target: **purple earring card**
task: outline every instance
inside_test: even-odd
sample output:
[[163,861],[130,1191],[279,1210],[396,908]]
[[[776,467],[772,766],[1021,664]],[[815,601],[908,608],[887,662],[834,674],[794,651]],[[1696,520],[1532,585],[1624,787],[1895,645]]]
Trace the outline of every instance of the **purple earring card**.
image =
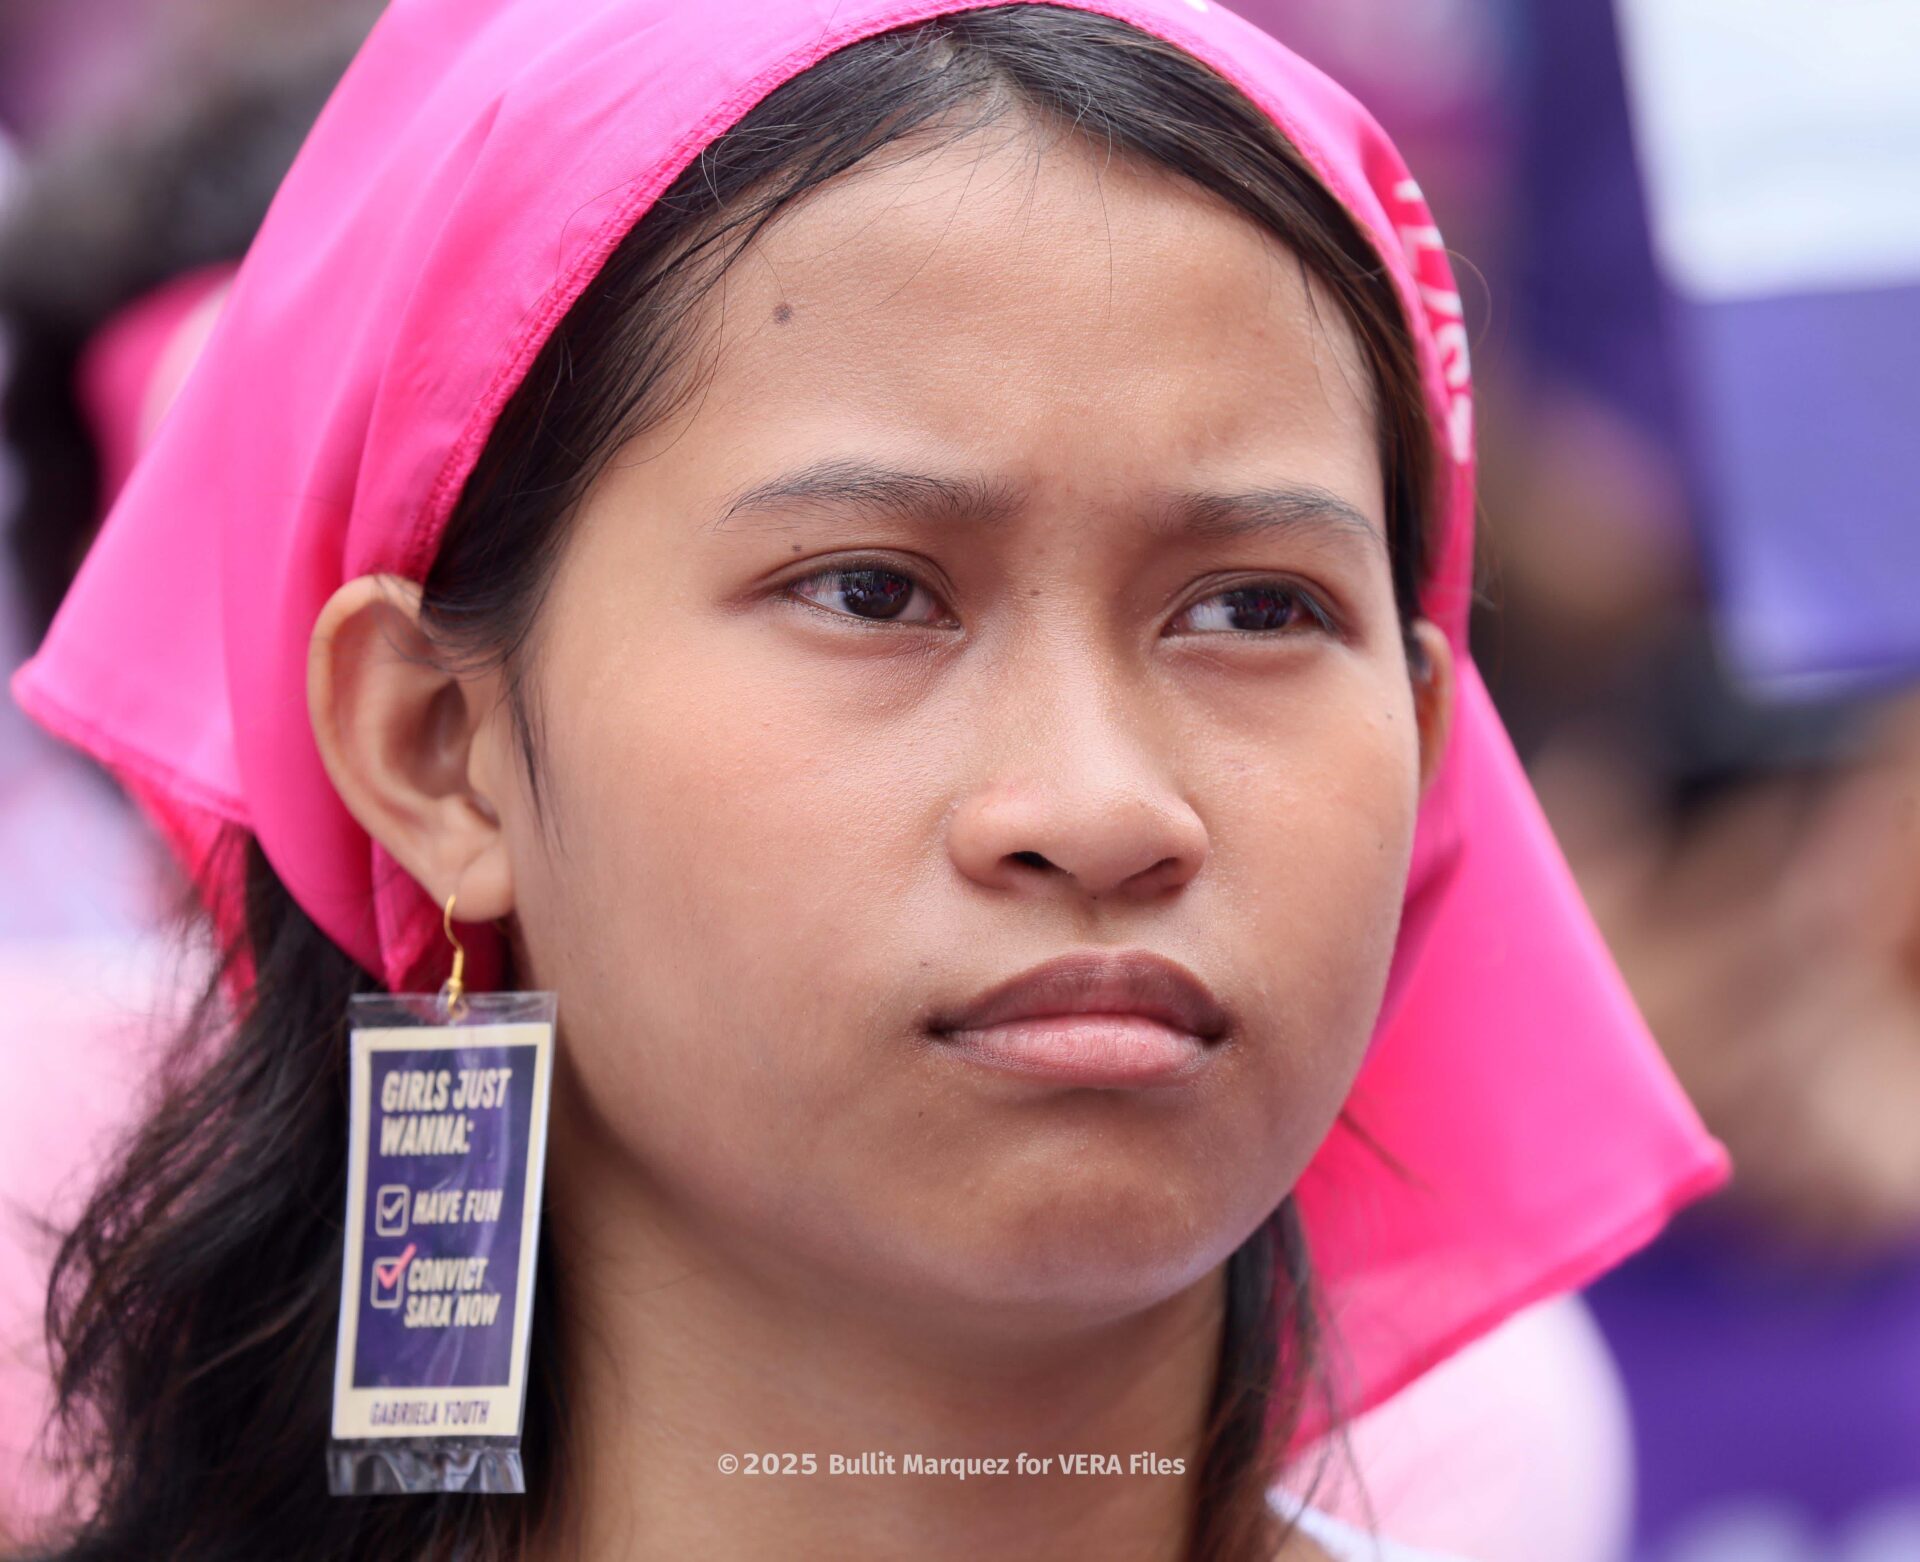
[[549,1021],[447,1025],[402,1024],[353,1030],[351,1044],[348,1190],[332,1436],[339,1439],[513,1438],[521,1431],[555,1030]]

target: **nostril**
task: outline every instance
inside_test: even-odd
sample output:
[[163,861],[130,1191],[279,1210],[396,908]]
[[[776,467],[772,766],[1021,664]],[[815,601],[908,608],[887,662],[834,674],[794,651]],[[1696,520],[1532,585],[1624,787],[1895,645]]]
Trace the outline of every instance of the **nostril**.
[[1052,865],[1042,854],[1028,849],[1011,854],[1014,861],[1018,861],[1030,866],[1046,868]]

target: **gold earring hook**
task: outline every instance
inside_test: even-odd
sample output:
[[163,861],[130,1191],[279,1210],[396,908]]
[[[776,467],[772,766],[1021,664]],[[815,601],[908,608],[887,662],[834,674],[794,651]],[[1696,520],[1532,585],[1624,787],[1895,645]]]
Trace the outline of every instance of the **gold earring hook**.
[[448,1011],[456,1015],[464,1006],[464,946],[453,931],[452,918],[456,892],[447,897],[443,914],[443,929],[454,950],[452,969],[442,989],[441,996]]

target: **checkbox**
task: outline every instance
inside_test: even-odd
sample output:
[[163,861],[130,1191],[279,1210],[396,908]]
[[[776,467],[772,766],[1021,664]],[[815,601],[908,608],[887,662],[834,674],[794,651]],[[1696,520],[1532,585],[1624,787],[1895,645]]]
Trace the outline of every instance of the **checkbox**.
[[384,1237],[396,1237],[405,1235],[408,1229],[408,1214],[411,1189],[406,1185],[384,1185],[377,1190],[375,1204],[375,1234]]
[[410,1243],[399,1255],[374,1260],[371,1266],[372,1278],[371,1307],[383,1309],[397,1309],[401,1305],[405,1269],[417,1251],[417,1245]]

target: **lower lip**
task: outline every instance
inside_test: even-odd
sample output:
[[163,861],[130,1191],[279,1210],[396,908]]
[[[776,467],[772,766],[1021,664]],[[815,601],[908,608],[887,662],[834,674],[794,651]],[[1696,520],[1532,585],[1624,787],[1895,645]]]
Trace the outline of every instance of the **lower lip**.
[[1195,1035],[1136,1014],[1075,1014],[1014,1020],[983,1028],[939,1032],[939,1041],[971,1061],[997,1070],[1069,1085],[1112,1088],[1141,1088],[1179,1083],[1205,1064],[1213,1045]]

